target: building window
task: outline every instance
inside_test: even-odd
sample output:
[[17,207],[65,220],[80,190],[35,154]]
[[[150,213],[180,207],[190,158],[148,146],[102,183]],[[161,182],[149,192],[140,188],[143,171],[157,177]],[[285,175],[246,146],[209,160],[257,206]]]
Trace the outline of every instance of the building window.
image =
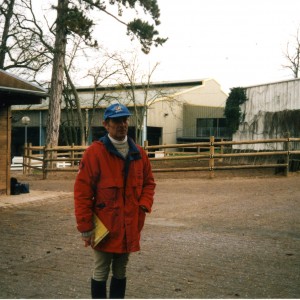
[[207,137],[211,136],[220,137],[227,137],[228,135],[228,130],[226,126],[226,119],[224,118],[201,118],[197,119],[197,137]]

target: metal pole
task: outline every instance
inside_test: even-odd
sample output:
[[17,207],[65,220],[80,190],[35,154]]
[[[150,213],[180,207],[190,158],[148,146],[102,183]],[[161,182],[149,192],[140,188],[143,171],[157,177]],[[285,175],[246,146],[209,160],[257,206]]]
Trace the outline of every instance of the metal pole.
[[25,145],[27,145],[27,126],[25,123]]
[[40,110],[39,119],[39,146],[42,146],[42,113]]
[[148,140],[147,137],[147,106],[146,109],[143,120],[143,127],[142,138],[141,145],[143,145],[144,141]]

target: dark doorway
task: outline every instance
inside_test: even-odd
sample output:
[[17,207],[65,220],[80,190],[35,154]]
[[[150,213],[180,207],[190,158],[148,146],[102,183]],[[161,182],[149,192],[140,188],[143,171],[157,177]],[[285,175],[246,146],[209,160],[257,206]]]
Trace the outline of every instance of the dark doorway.
[[161,144],[162,140],[162,128],[160,127],[147,127],[147,136],[148,144],[151,145],[157,145]]
[[[12,158],[15,156],[23,156],[24,152],[25,136],[25,127],[12,127],[11,142],[11,152]],[[39,128],[37,127],[28,127],[27,130],[27,143],[31,143],[34,147],[39,145]]]

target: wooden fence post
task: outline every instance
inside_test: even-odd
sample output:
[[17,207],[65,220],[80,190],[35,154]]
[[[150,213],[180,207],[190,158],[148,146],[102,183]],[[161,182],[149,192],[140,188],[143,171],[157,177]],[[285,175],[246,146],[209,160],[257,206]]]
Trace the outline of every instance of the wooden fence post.
[[71,166],[74,167],[74,160],[73,159],[75,158],[74,151],[73,147],[74,149],[74,143],[72,143],[71,149],[72,147],[71,152],[71,157],[72,161],[71,162]]
[[27,151],[28,145],[26,142],[24,145],[23,163],[23,174],[27,174],[26,171],[26,166],[25,166],[27,163]]
[[287,151],[286,159],[286,163],[287,165],[285,169],[285,173],[284,171],[285,176],[288,176],[289,174],[289,159],[290,161],[289,157],[290,153],[289,155],[290,147],[290,134],[289,132],[284,136],[288,139],[287,140],[284,145],[285,145],[285,149],[283,150]]
[[30,165],[31,166],[32,149],[32,143],[29,143],[27,154],[28,156],[28,164],[26,172],[26,174],[28,174],[32,173],[31,169]]
[[52,145],[48,145],[50,146],[45,146],[44,153],[43,173],[43,179],[47,179],[48,175],[48,170],[49,168],[52,169]]
[[145,149],[147,156],[148,154],[148,149],[146,149],[148,146],[148,142],[146,139],[144,142],[144,151]]
[[43,179],[47,179],[47,170],[46,172],[47,164],[46,160],[47,156],[47,148],[45,145],[43,148],[43,162],[42,167]]
[[54,150],[52,149],[53,147],[52,143],[50,146],[49,152],[50,150],[50,164],[49,164],[50,166],[51,172],[54,167],[54,159],[53,161],[54,157]]
[[[224,153],[224,146],[225,145],[221,144],[220,149],[220,154],[223,155]],[[221,162],[223,162],[223,158],[222,158],[218,160]],[[222,137],[221,141],[223,144],[224,139]]]
[[215,152],[214,141],[214,136],[211,136],[210,139],[210,151],[209,166],[210,174],[210,178],[214,178],[214,156]]

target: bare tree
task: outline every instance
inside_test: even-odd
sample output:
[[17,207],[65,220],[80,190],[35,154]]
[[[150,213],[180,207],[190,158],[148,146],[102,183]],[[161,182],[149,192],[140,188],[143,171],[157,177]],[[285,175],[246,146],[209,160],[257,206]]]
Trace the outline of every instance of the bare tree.
[[286,59],[288,63],[285,65],[283,65],[283,67],[291,70],[294,78],[298,78],[299,77],[300,59],[300,46],[299,27],[297,30],[297,35],[293,37],[295,38],[294,39],[292,47],[289,42],[287,45],[287,48],[285,53],[284,54]]
[[[96,46],[97,42],[91,37],[92,29],[94,25],[93,20],[89,18],[89,12],[92,10],[107,14],[125,26],[127,30],[127,34],[132,37],[137,37],[141,44],[143,52],[148,53],[152,45],[158,46],[163,44],[167,40],[159,37],[156,28],[160,23],[160,12],[156,0],[68,0],[55,0],[58,5],[52,7],[57,13],[54,23],[49,25],[46,17],[46,21],[48,28],[48,35],[46,35],[44,29],[40,24],[33,11],[32,6],[32,0],[2,0],[1,12],[4,12],[7,19],[2,21],[10,28],[9,33],[3,32],[4,42],[1,47],[4,57],[4,68],[11,68],[23,70],[31,70],[35,74],[45,68],[51,63],[52,65],[52,70],[49,101],[49,112],[47,122],[46,144],[54,146],[58,144],[62,96],[63,90],[67,48],[67,42],[71,36],[80,36],[88,46]],[[145,14],[149,14],[153,25],[136,17],[133,21],[127,23],[121,20],[123,8],[138,11],[138,7],[142,8]],[[109,7],[118,7],[118,17],[109,11]],[[21,8],[18,13],[15,9],[17,1]],[[14,13],[10,16],[12,6]],[[15,29],[17,33],[13,35]],[[23,12],[25,9],[27,13]]]
[[[105,52],[103,52],[101,48],[97,47],[97,50],[103,59],[97,59],[96,66],[88,71],[86,77],[92,79],[93,95],[90,103],[90,107],[85,109],[85,117],[84,112],[81,106],[81,100],[70,74],[71,69],[76,73],[76,60],[77,52],[84,52],[82,45],[82,39],[77,37],[74,42],[74,47],[71,54],[67,55],[68,59],[68,66],[65,66],[66,83],[64,87],[63,97],[63,101],[65,101],[65,106],[67,121],[62,123],[66,142],[70,143],[70,141],[83,145],[87,144],[96,110],[99,106],[100,102],[109,102],[113,99],[117,99],[115,97],[106,93],[100,95],[98,92],[98,87],[105,86],[105,82],[109,80],[114,76],[120,72],[120,68],[113,63],[109,55]],[[78,127],[79,129],[80,137],[78,142],[74,134]]]
[[52,62],[52,56],[51,37],[47,36],[44,30],[34,16],[31,0],[4,0],[0,8],[0,20],[3,24],[2,31],[0,28],[0,33],[2,36],[0,50],[0,68],[7,70],[12,70],[16,73],[34,81],[37,74],[45,70]]
[[72,93],[74,96],[75,103],[75,107],[77,111],[78,122],[80,135],[80,143],[81,145],[85,145],[86,144],[86,140],[84,128],[84,124],[81,107],[79,95],[78,94],[75,86],[71,78],[69,73],[68,68],[65,67],[65,72],[68,84],[71,88]]
[[[58,145],[58,144],[61,102],[63,81],[63,72],[67,39],[68,35],[73,34],[83,37],[85,42],[92,45],[91,30],[94,22],[86,15],[91,9],[96,9],[109,15],[126,26],[128,34],[137,36],[142,46],[142,50],[146,53],[148,53],[152,44],[161,45],[167,40],[156,36],[158,32],[153,25],[139,19],[135,19],[131,22],[127,23],[123,22],[120,18],[115,16],[108,11],[104,1],[85,0],[81,1],[71,0],[58,0],[57,10],[55,43],[54,52],[54,56],[49,103],[49,112],[47,124],[47,135],[46,144]],[[135,9],[136,4],[143,8],[144,12],[149,12],[157,27],[160,23],[159,19],[160,13],[156,0],[109,0],[109,5],[118,5],[119,16],[122,16],[122,7]]]
[[[77,140],[77,136],[75,126],[79,125],[80,139],[79,144],[83,145],[87,144],[86,143],[84,128],[84,123],[81,108],[80,100],[74,83],[70,75],[70,71],[71,69],[77,53],[80,48],[82,41],[81,37],[75,37],[73,43],[73,48],[71,52],[68,56],[69,61],[67,66],[65,62],[64,70],[66,77],[66,83],[64,87],[64,96],[63,98],[65,102],[65,108],[67,120],[67,124],[68,132],[71,133],[68,137],[65,132],[66,140],[69,142],[78,144]],[[77,118],[75,118],[74,113],[75,109],[77,113]],[[71,116],[71,122],[69,119],[69,113]],[[78,125],[75,121],[75,119],[78,120]]]
[[88,139],[91,130],[91,126],[97,109],[100,103],[104,101],[108,103],[112,101],[117,99],[117,97],[108,93],[101,93],[101,96],[98,92],[98,87],[105,86],[105,82],[106,82],[110,79],[115,78],[122,71],[120,67],[114,64],[111,64],[112,60],[112,56],[106,53],[103,57],[104,57],[104,61],[100,62],[98,66],[91,70],[89,70],[87,77],[91,77],[93,81],[93,92],[91,110],[87,124],[86,133],[86,139]]
[[0,68],[2,69],[4,68],[4,64],[5,58],[7,52],[8,40],[10,33],[9,33],[13,15],[14,3],[16,1],[12,0],[11,1],[3,0],[0,6],[0,12],[4,19],[4,20],[1,21],[4,23],[0,48]]
[[65,63],[65,57],[67,38],[67,29],[65,26],[65,14],[68,8],[68,0],[59,0],[57,8],[56,30],[54,50],[54,55],[52,71],[50,91],[49,100],[49,111],[47,121],[47,130],[46,145],[58,146],[59,130],[61,112],[61,99],[63,88],[64,77]]
[[138,143],[142,145],[147,138],[147,117],[148,109],[159,99],[163,99],[162,101],[166,101],[174,100],[170,95],[170,93],[166,93],[163,89],[158,86],[153,87],[151,80],[155,71],[158,68],[159,64],[158,62],[153,65],[145,75],[140,70],[140,66],[136,54],[134,54],[129,62],[120,55],[113,58],[118,61],[122,69],[125,80],[119,83],[122,88],[126,91],[127,95],[126,100],[128,102],[123,104],[132,104],[134,108],[134,122],[136,126],[135,139]]

